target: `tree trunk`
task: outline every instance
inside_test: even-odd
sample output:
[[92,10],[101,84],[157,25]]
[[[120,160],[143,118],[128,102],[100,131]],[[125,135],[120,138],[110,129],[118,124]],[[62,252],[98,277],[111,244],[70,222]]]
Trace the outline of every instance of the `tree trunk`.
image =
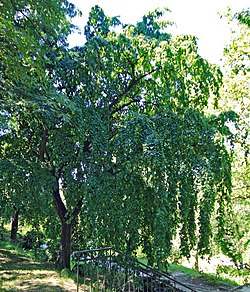
[[65,268],[69,269],[70,267],[71,244],[72,238],[72,234],[74,226],[76,222],[77,217],[80,212],[82,207],[82,203],[83,199],[81,197],[79,200],[73,211],[69,214],[69,212],[67,212],[66,206],[61,196],[62,194],[62,190],[60,190],[59,185],[59,177],[57,177],[56,176],[57,186],[53,191],[53,199],[55,204],[56,210],[61,222],[61,234],[60,247],[56,263],[57,268],[61,270]]
[[1,221],[1,227],[0,231],[1,229],[0,236],[0,240],[3,240],[4,236],[3,234],[4,230],[4,223],[2,219]]
[[19,210],[15,210],[15,212],[12,218],[11,227],[11,240],[12,242],[16,242],[17,238],[18,224],[19,211],[21,210],[17,209]]
[[194,266],[195,270],[197,270],[199,273],[199,256],[198,251],[196,251],[195,258],[195,262]]
[[72,228],[73,227],[72,223],[67,224],[66,222],[62,222],[61,239],[60,243],[60,247],[56,265],[57,265],[57,268],[60,269],[60,270],[65,268],[70,269],[70,262],[71,248]]

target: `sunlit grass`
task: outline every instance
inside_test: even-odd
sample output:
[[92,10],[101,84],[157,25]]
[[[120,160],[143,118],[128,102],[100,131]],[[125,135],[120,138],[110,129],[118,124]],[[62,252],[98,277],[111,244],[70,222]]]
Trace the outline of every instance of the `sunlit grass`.
[[[171,274],[175,274],[177,272],[181,273],[182,277],[189,279],[187,278],[199,279],[207,282],[213,284],[226,284],[234,286],[243,285],[246,281],[246,277],[244,278],[237,275],[233,276],[227,273],[216,274],[200,272],[194,269],[183,266],[183,265],[173,263],[168,266],[168,268],[167,272]],[[147,259],[141,257],[137,259],[142,263],[147,265]]]
[[222,276],[218,276],[220,275],[206,273],[198,272],[197,270],[189,268],[176,264],[171,264],[169,267],[169,272],[172,273],[179,272],[183,273],[184,277],[190,278],[188,277],[195,278],[199,278],[209,283],[218,284],[226,284],[230,285],[235,286],[239,285],[239,281],[233,280],[235,279],[230,279],[228,275]]
[[13,244],[6,242],[1,242],[0,251],[0,291],[70,291],[76,291],[76,285],[74,281],[70,279],[62,278],[59,272],[53,269],[53,265],[50,264],[37,262],[28,256],[27,253],[17,248]]

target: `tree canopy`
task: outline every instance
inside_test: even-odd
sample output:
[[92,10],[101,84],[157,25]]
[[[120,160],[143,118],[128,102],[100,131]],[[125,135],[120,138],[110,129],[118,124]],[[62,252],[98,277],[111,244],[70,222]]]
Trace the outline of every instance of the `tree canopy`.
[[[157,10],[146,15],[135,25],[122,25],[117,17],[107,17],[99,6],[93,7],[85,29],[86,43],[81,47],[68,48],[65,40],[71,28],[66,15],[74,16],[74,8],[65,1],[54,1],[55,12],[38,4],[9,1],[10,11],[2,6],[0,18],[4,20],[1,30],[3,47],[12,44],[13,49],[9,54],[1,50],[1,97],[4,102],[1,114],[1,164],[9,165],[1,175],[2,189],[6,192],[6,179],[10,174],[12,165],[22,165],[25,174],[22,180],[14,172],[14,177],[22,183],[30,194],[27,204],[34,207],[34,218],[36,214],[37,196],[50,194],[50,200],[43,200],[49,205],[53,200],[56,210],[54,216],[60,219],[62,229],[59,254],[57,263],[60,268],[69,267],[72,232],[81,230],[82,238],[77,234],[79,245],[91,248],[103,245],[112,245],[131,253],[141,247],[151,262],[155,262],[160,266],[171,253],[172,242],[176,237],[180,237],[180,250],[187,257],[194,248],[200,254],[207,254],[212,236],[211,216],[223,217],[224,207],[230,199],[231,183],[230,156],[224,142],[230,131],[226,122],[235,116],[230,112],[214,116],[205,114],[209,98],[217,104],[222,77],[219,68],[210,64],[198,54],[196,38],[188,35],[174,37],[167,33],[168,23],[160,21],[163,11]],[[26,192],[19,191],[10,179],[12,187],[23,202]],[[36,21],[42,29],[37,31]],[[219,219],[220,231],[224,227]]]
[[237,123],[231,123],[230,126],[234,133],[234,138],[231,143],[232,163],[233,174],[232,179],[232,205],[228,210],[226,219],[227,225],[225,228],[227,234],[221,237],[224,252],[229,254],[232,259],[236,262],[249,261],[249,220],[250,216],[249,207],[249,190],[250,186],[249,167],[249,159],[250,141],[249,137],[250,115],[249,107],[250,103],[249,94],[250,74],[250,59],[249,48],[250,36],[249,9],[234,14],[230,13],[227,16],[232,29],[231,39],[224,51],[224,59],[223,68],[224,74],[223,81],[223,85],[221,89],[221,98],[219,103],[219,107],[228,110],[233,110],[238,116]]

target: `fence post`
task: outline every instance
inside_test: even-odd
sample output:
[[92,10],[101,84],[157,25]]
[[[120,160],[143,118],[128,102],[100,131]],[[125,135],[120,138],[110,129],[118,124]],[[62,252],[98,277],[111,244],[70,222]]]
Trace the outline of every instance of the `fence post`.
[[77,292],[79,292],[79,258],[77,261]]

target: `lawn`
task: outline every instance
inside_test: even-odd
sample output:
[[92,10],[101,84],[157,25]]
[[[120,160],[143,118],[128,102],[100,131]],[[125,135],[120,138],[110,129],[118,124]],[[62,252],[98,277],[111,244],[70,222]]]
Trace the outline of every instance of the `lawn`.
[[53,265],[34,261],[30,258],[25,255],[20,251],[16,250],[13,246],[4,244],[5,246],[1,245],[0,250],[0,291],[46,291],[50,292],[57,291],[76,291],[76,285],[73,280],[66,278],[61,277],[60,273],[53,268]]

